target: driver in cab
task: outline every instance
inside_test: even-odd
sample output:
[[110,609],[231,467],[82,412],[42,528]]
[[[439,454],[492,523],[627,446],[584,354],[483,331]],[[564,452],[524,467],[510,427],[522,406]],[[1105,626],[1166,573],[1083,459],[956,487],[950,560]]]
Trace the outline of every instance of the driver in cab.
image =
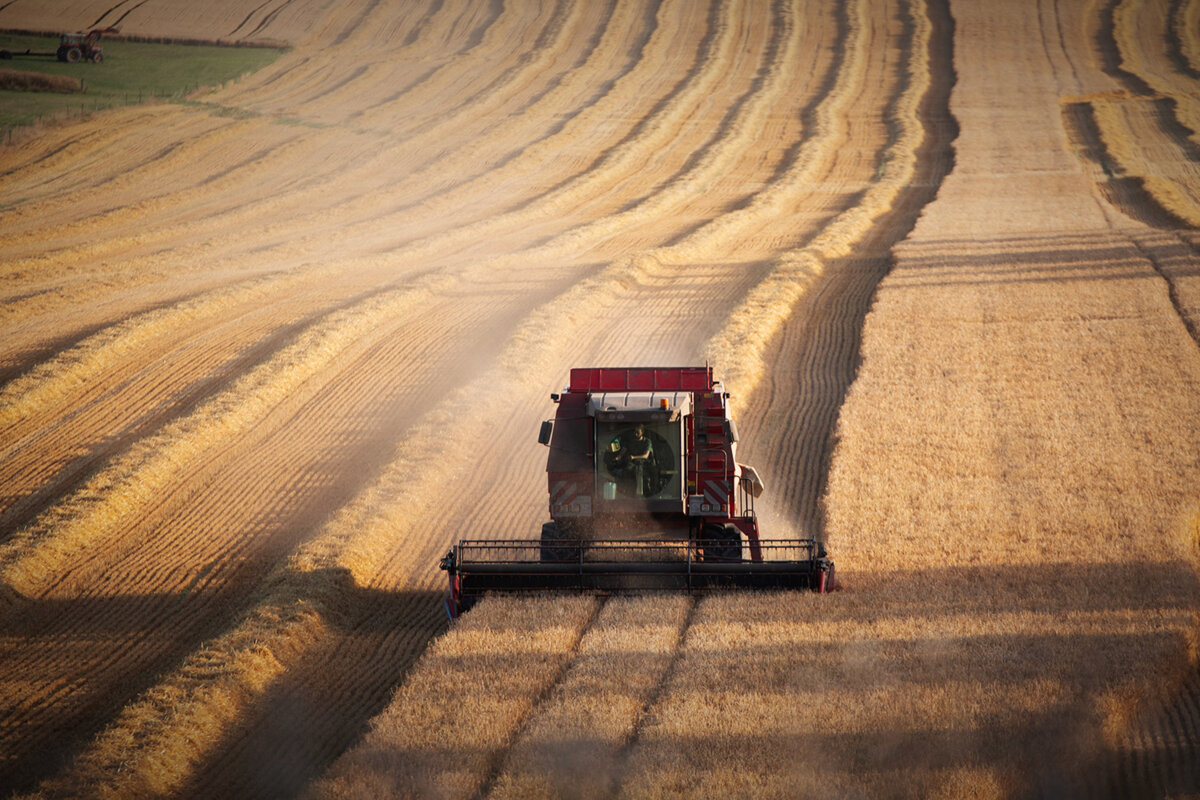
[[622,443],[622,455],[634,461],[644,461],[650,458],[652,452],[651,441],[646,437],[643,425],[638,425],[634,430],[633,435],[624,439]]

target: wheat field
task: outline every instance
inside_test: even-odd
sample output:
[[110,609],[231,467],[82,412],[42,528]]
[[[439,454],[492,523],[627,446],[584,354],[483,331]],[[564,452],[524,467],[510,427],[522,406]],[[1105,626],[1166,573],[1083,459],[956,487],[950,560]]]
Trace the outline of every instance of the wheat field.
[[[113,110],[15,135],[0,151],[0,786],[3,797],[1177,797],[1200,790],[1200,0],[504,0],[123,2],[0,2],[0,28],[48,32],[115,24],[130,36],[289,46],[264,70],[181,99]],[[458,537],[528,538],[546,518],[544,459],[535,431],[572,366],[698,364],[708,360],[733,396],[745,458],[766,478],[760,524],[768,536],[821,536],[838,564],[841,592],[488,598],[450,625],[437,560]]]

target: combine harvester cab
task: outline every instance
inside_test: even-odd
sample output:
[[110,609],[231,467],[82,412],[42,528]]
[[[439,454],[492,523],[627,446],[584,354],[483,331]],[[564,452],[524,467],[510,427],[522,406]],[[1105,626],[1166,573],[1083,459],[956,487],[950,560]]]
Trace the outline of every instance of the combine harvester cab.
[[450,581],[449,615],[453,618],[486,592],[603,591],[690,591],[714,589],[810,589],[822,593],[833,587],[834,564],[815,539],[760,539],[753,501],[764,491],[756,471],[736,461],[737,429],[728,413],[727,395],[706,366],[665,368],[573,368],[567,389],[550,397],[558,405],[555,419],[543,421],[538,442],[549,447],[547,470],[551,521],[544,524],[538,540],[461,540],[441,559]]

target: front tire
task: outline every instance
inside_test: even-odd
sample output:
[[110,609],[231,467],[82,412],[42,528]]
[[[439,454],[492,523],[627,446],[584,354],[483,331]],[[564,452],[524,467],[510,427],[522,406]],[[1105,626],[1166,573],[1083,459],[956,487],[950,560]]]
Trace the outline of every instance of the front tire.
[[577,562],[580,557],[580,547],[578,540],[563,533],[557,523],[553,522],[543,524],[541,532],[540,560],[544,563],[568,563]]
[[703,526],[702,535],[701,561],[708,563],[740,563],[742,559],[742,551],[741,532],[735,525],[729,524],[722,525],[711,523]]

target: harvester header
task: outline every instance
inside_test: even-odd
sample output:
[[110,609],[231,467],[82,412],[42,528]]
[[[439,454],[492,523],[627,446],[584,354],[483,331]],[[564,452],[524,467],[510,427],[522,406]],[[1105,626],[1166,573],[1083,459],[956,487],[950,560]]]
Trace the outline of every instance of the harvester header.
[[765,489],[753,467],[737,462],[738,431],[728,413],[727,394],[707,366],[658,368],[575,368],[564,391],[550,395],[557,413],[543,422],[537,441],[549,447],[547,474],[550,518],[536,540],[460,540],[441,561],[452,585],[448,609],[453,618],[484,592],[665,590],[809,588],[822,593],[833,586],[833,566],[820,542],[812,539],[760,540],[754,501]]

